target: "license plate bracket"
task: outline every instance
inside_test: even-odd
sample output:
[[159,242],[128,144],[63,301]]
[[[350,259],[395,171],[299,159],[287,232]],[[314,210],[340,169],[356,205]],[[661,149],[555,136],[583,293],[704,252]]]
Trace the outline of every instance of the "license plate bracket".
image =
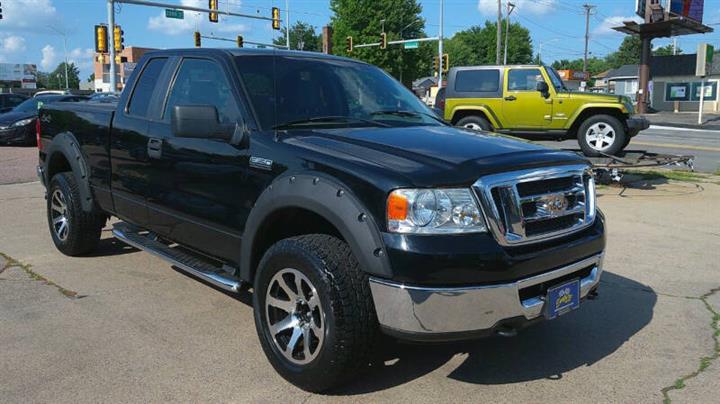
[[575,279],[552,287],[547,290],[545,309],[545,317],[548,319],[553,319],[559,316],[579,308],[580,302],[580,283],[579,279]]

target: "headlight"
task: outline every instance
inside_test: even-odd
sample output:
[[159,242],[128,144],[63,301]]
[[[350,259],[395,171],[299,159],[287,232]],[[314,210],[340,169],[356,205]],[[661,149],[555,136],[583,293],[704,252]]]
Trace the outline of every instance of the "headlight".
[[28,118],[16,122],[11,125],[11,127],[18,127],[27,125],[33,122],[35,118]]
[[388,231],[399,233],[434,234],[444,234],[486,232],[486,226],[481,212],[469,189],[399,189],[390,193],[387,204]]

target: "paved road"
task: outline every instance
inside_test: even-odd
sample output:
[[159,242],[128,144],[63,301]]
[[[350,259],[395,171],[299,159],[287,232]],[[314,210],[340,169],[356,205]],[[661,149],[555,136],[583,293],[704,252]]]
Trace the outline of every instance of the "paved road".
[[38,156],[38,150],[34,147],[20,147],[0,146],[0,184],[6,184],[28,182],[37,181],[35,168],[37,164]]
[[684,388],[667,392],[675,402],[717,402],[717,382],[720,378],[720,359],[713,360],[698,376],[685,379],[699,368],[701,358],[716,355],[709,307],[720,313],[720,292],[709,293],[720,286],[720,249],[720,216],[716,214],[720,185],[678,183],[664,184],[642,183],[636,189],[602,188],[599,203],[609,220],[608,248],[599,299],[582,305],[580,310],[522,331],[515,339],[492,338],[470,343],[432,346],[384,344],[378,363],[343,389],[326,396],[307,394],[282,381],[265,359],[254,331],[250,291],[234,297],[187,277],[151,255],[129,248],[109,237],[108,230],[97,254],[81,258],[64,257],[53,248],[44,218],[42,187],[37,183],[0,185],[0,251],[10,258],[0,269],[0,402],[364,402],[547,402],[551,403],[600,402],[661,402],[664,390],[682,378]]
[[[627,150],[646,150],[650,152],[667,154],[690,155],[695,156],[695,167],[696,171],[713,173],[720,169],[720,131],[716,131],[662,127],[652,127],[633,138]],[[577,149],[577,142],[573,140],[559,142],[538,142],[551,147]]]

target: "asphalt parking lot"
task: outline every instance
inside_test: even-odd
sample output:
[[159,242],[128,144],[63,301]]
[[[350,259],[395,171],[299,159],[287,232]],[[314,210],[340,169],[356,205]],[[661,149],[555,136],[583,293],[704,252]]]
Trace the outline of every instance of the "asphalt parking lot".
[[165,262],[115,241],[106,229],[100,250],[91,257],[67,258],[54,249],[45,224],[43,190],[38,182],[0,185],[0,376],[0,402],[148,402],[153,401],[212,402],[456,402],[460,401],[527,402],[659,402],[666,397],[678,402],[716,402],[720,371],[718,325],[720,309],[720,216],[714,213],[720,199],[720,178],[716,177],[697,183],[662,180],[640,181],[627,188],[615,187],[601,188],[599,204],[609,218],[608,248],[599,299],[582,305],[581,310],[522,331],[516,338],[494,338],[452,345],[404,345],[389,341],[382,346],[378,362],[353,383],[326,396],[308,394],[288,384],[276,374],[263,355],[254,330],[250,291],[233,297],[174,270]]

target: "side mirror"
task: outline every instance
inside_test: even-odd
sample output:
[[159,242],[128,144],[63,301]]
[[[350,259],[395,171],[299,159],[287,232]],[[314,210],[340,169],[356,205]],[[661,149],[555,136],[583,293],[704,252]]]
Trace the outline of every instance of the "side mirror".
[[171,119],[172,132],[175,137],[186,138],[207,138],[230,139],[231,136],[224,127],[220,124],[216,107],[211,105],[178,105],[173,107]]
[[536,90],[540,92],[543,96],[544,98],[548,98],[549,96],[549,87],[547,83],[543,81],[539,81],[536,85]]

